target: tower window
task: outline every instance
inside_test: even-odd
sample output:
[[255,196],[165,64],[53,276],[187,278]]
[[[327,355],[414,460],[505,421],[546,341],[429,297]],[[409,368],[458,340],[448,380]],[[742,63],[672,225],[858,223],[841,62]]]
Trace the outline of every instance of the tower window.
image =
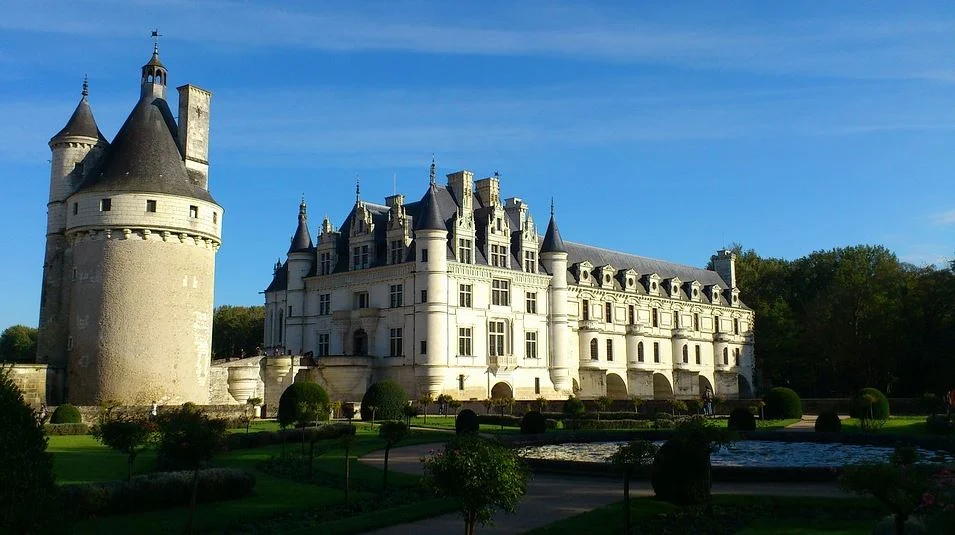
[[642,341],[638,342],[637,349],[637,358],[638,362],[644,362],[644,346]]
[[218,222],[218,216],[217,212],[213,212],[212,216],[213,224],[217,224]]
[[540,378],[535,378],[534,388],[536,396],[540,394]]
[[420,354],[425,355],[423,354],[427,354],[427,342],[426,340],[422,340],[421,342],[420,340]]
[[111,209],[111,199],[109,198],[105,198],[100,200],[100,211],[110,211]]
[[146,200],[146,212],[155,213],[157,210],[157,204],[156,200]]
[[421,253],[421,261],[423,262],[427,262],[428,260],[428,251],[426,248],[422,248]]
[[427,290],[421,290],[420,293],[420,302],[423,303],[427,303],[428,301],[428,295]]
[[198,206],[193,205],[189,205],[189,217],[192,218],[198,218]]
[[77,215],[78,213],[78,203],[76,202],[74,202],[72,207],[72,211],[73,215]]
[[685,365],[689,362],[688,355],[688,347],[687,345],[683,345],[682,350],[682,361]]
[[607,349],[607,361],[613,361],[613,340],[611,339],[607,339],[606,343]]
[[73,348],[73,338],[72,336],[68,336],[67,341],[67,351],[71,351]]
[[590,354],[591,360],[599,360],[599,355],[598,342],[596,338],[595,338],[590,341]]
[[461,375],[458,375],[458,390],[463,392],[464,388],[465,377],[463,374],[459,374]]

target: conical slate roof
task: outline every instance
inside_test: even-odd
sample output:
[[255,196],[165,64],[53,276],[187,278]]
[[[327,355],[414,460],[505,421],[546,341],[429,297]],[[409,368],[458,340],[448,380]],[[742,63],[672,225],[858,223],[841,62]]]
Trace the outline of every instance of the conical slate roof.
[[558,228],[554,214],[552,212],[550,219],[541,247],[540,253],[566,252],[566,250]]
[[51,138],[50,142],[51,144],[64,138],[74,136],[80,136],[97,139],[103,142],[107,141],[98,128],[92,113],[84,88],[84,93],[75,110],[64,128]]
[[100,166],[91,173],[78,191],[136,192],[162,193],[183,196],[214,202],[209,192],[190,181],[177,142],[177,127],[166,101],[160,98],[146,97],[139,101],[115,137]]
[[313,245],[307,225],[306,205],[303,199],[300,208],[298,218],[298,225],[295,233],[292,239],[288,253],[307,251],[312,249]]
[[447,230],[444,219],[441,214],[438,201],[435,194],[436,186],[432,183],[427,192],[421,201],[421,214],[414,222],[414,230]]

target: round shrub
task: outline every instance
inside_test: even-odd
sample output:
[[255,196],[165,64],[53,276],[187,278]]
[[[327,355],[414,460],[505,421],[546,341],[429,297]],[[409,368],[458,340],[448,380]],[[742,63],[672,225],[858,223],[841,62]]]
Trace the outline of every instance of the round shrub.
[[776,387],[769,390],[764,398],[765,405],[764,410],[764,417],[769,420],[794,419],[798,419],[802,417],[801,399],[797,393],[791,389],[783,387]]
[[701,503],[709,497],[711,486],[710,453],[706,447],[691,441],[672,439],[662,445],[655,456],[651,472],[651,483],[657,498],[678,505],[688,505]]
[[479,420],[477,415],[472,409],[464,409],[457,414],[455,421],[455,430],[458,435],[469,433],[477,433],[479,430]]
[[523,417],[520,424],[521,433],[526,434],[536,434],[545,433],[547,426],[547,421],[540,411],[528,411]]
[[[400,420],[404,414],[403,410],[408,404],[408,395],[397,382],[386,380],[371,385],[363,396],[361,406],[361,417],[362,421],[381,420]],[[370,407],[375,407],[374,412]]]
[[57,407],[51,416],[50,423],[57,424],[73,424],[82,423],[82,418],[78,409],[74,406],[70,404],[64,404]]
[[736,431],[747,431],[751,432],[756,430],[756,420],[752,413],[747,408],[735,408],[730,414],[728,421],[728,429]]
[[294,424],[301,419],[302,415],[303,404],[318,404],[325,408],[318,412],[318,420],[328,420],[329,397],[321,386],[313,382],[296,382],[289,386],[282,394],[279,401],[278,414],[278,422],[283,428]]
[[586,412],[586,408],[582,400],[575,396],[569,396],[563,405],[563,413],[570,418],[581,418]]
[[887,398],[880,390],[873,388],[862,388],[853,399],[850,416],[854,418],[863,419],[885,420],[889,418],[890,412],[889,403]]
[[824,432],[831,433],[840,432],[842,424],[837,413],[833,411],[822,411],[818,416],[814,425],[815,432]]
[[926,431],[933,434],[948,434],[952,432],[953,426],[951,421],[948,416],[939,414],[940,415],[931,415],[926,418]]

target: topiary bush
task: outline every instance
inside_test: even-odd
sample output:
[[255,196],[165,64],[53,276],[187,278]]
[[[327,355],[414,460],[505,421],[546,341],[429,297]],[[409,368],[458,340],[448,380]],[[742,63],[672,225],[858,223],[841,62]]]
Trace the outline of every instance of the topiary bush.
[[544,433],[547,428],[546,418],[538,411],[528,411],[523,417],[520,424],[521,433],[526,434],[537,434]]
[[90,428],[86,424],[80,423],[75,423],[71,424],[48,424],[44,425],[44,431],[47,436],[81,435],[89,434]]
[[754,415],[746,408],[739,407],[735,409],[730,413],[727,426],[730,430],[748,432],[756,431],[756,421]]
[[296,382],[289,386],[282,394],[279,401],[278,414],[278,422],[283,428],[294,424],[302,418],[303,404],[318,404],[326,408],[317,412],[317,417],[321,420],[328,420],[329,396],[321,386],[313,382]]
[[857,393],[852,402],[850,416],[854,418],[862,419],[885,420],[889,419],[890,411],[889,402],[886,396],[880,390],[873,388],[863,388]]
[[479,430],[479,423],[477,414],[472,409],[464,409],[458,413],[455,419],[455,430],[458,435],[469,433],[477,433]]
[[54,411],[50,419],[50,423],[55,424],[73,424],[82,423],[82,417],[78,409],[74,406],[70,404],[64,404],[57,407]]
[[[371,385],[363,396],[361,404],[361,417],[362,421],[382,420],[401,420],[404,414],[402,409],[408,405],[408,395],[397,382],[386,380]],[[376,407],[373,411],[371,407]]]
[[655,456],[651,472],[651,484],[658,499],[679,505],[687,505],[700,503],[710,495],[711,482],[710,469],[710,456],[708,451],[695,445],[691,442],[671,439],[662,445]]
[[769,390],[764,398],[765,405],[764,412],[764,417],[769,420],[794,419],[798,419],[802,417],[801,399],[797,393],[791,389],[783,387],[776,387]]
[[815,432],[824,432],[831,433],[840,432],[842,426],[841,421],[838,415],[835,411],[822,411],[818,416],[814,425]]
[[926,432],[934,434],[941,434],[946,435],[951,433],[953,429],[952,423],[949,417],[941,414],[931,415],[926,418]]

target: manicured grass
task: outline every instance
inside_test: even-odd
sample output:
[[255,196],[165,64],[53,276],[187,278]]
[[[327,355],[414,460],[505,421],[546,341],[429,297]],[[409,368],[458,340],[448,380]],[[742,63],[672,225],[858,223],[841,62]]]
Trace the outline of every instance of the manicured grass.
[[[420,416],[411,419],[412,426],[437,429],[455,430],[455,416],[429,415],[426,419]],[[504,426],[502,431],[502,426],[495,424],[480,424],[480,431],[487,433],[502,433],[507,434],[519,432],[519,428]]]
[[[884,426],[876,431],[878,433],[887,433],[905,435],[923,435],[928,434],[925,426],[926,416],[892,416],[886,421]],[[850,418],[842,421],[842,432],[849,433],[863,433],[859,419]]]
[[[58,484],[107,481],[125,479],[127,474],[127,456],[105,447],[90,435],[76,435],[72,436],[49,436],[47,451],[53,454],[55,479]],[[150,472],[155,462],[155,453],[152,449],[141,452],[135,459],[133,473],[137,474]]]

